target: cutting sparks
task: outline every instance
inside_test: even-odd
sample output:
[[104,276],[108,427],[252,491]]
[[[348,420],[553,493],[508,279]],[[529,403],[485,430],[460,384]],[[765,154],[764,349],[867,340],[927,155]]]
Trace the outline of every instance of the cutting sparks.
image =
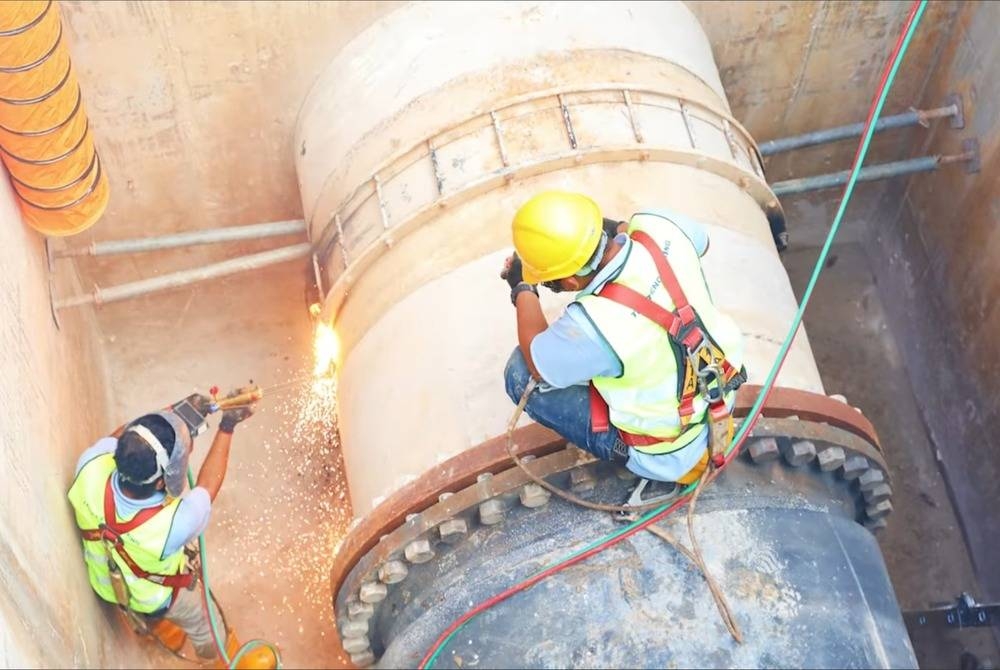
[[331,377],[336,368],[340,351],[340,341],[332,326],[320,320],[316,327],[314,339],[314,355],[315,359],[314,376],[319,378]]

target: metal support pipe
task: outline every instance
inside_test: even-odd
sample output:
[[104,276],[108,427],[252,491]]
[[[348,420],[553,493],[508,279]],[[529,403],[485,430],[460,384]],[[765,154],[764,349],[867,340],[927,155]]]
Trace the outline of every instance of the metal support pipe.
[[[862,135],[865,123],[861,122],[812,132],[762,143],[758,148],[762,156],[767,156],[804,147],[827,143]],[[961,103],[957,101],[951,104],[928,110],[912,110],[901,114],[880,118],[875,127],[876,132],[898,128],[919,125],[928,126],[930,119],[952,117],[954,127],[963,127]]]
[[[959,162],[973,162],[977,152],[968,151],[962,154],[946,156],[928,156],[876,165],[862,168],[857,181],[872,181],[921,172],[936,170],[940,165]],[[850,173],[849,169],[844,171],[778,182],[771,185],[772,190],[776,196],[789,195],[835,187],[846,183]]]
[[257,269],[283,262],[306,257],[311,253],[311,246],[308,242],[250,255],[242,256],[218,263],[124,284],[103,289],[97,286],[93,292],[56,301],[54,305],[55,310],[89,304],[101,304],[124,300],[143,295],[184,286],[193,283],[219,278],[244,271]]
[[305,222],[301,220],[291,220],[193,231],[154,237],[95,242],[86,247],[63,249],[55,252],[55,258],[62,258],[78,256],[102,256],[146,252],[181,247],[224,242],[258,239],[303,233],[306,229]]

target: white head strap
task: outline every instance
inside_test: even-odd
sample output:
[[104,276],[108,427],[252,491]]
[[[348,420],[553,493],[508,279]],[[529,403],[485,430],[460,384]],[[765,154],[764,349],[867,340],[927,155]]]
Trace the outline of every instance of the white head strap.
[[137,424],[129,428],[126,432],[133,432],[139,435],[155,452],[157,465],[157,471],[147,479],[136,483],[145,484],[151,483],[163,475],[169,462],[169,456],[161,443],[149,429],[144,426]]

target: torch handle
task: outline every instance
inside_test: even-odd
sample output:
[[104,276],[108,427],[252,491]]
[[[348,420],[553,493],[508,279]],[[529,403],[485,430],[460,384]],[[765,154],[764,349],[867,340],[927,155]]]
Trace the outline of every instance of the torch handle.
[[213,404],[213,411],[223,411],[235,407],[248,405],[263,399],[263,391],[259,388],[239,394],[236,396],[216,400]]

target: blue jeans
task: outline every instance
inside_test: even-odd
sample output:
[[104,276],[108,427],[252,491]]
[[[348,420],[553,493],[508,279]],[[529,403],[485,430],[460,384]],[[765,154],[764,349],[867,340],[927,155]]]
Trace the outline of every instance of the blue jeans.
[[[529,397],[525,409],[528,415],[538,423],[553,430],[578,447],[603,460],[624,463],[628,456],[628,450],[622,441],[618,429],[611,425],[607,432],[597,433],[592,430],[588,386],[574,386],[558,390],[541,382]],[[515,404],[519,402],[531,376],[520,348],[515,348],[506,366],[504,373],[506,392]]]

